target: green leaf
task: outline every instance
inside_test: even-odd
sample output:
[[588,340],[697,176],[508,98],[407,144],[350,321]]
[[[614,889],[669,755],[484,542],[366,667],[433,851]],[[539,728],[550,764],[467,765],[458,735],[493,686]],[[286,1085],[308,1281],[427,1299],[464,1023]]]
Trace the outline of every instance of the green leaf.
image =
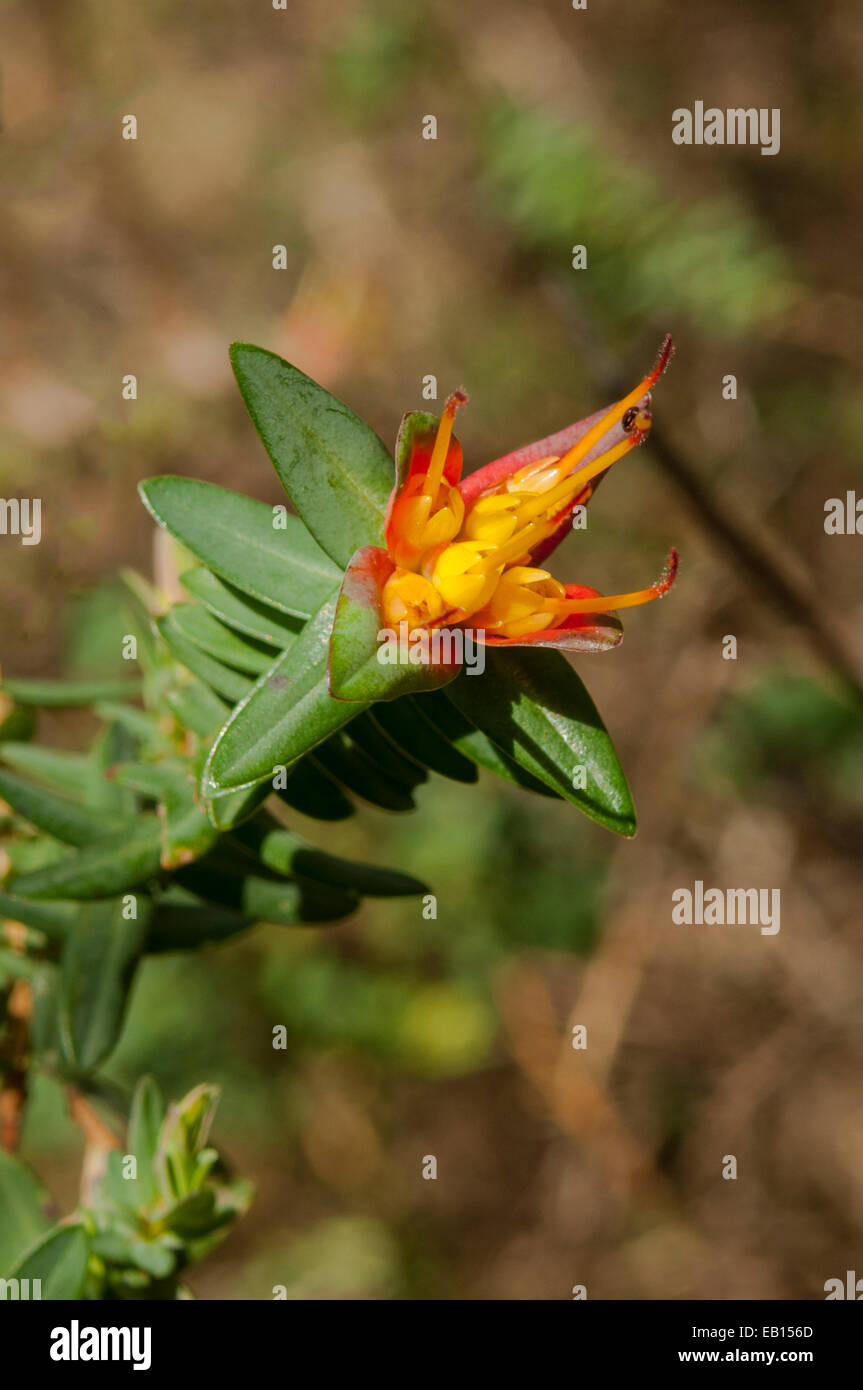
[[64,940],[76,917],[76,909],[68,904],[49,904],[29,901],[0,891],[0,919],[16,921],[42,932],[52,940]]
[[88,771],[83,787],[84,799],[86,805],[110,818],[110,824],[132,819],[137,811],[137,798],[126,789],[116,784],[112,776],[115,765],[132,755],[137,743],[136,737],[119,722],[112,722],[95,740],[91,747]]
[[32,982],[33,1012],[31,1028],[32,1049],[36,1056],[50,1054],[50,1067],[53,1068],[60,1050],[58,998],[59,994],[59,969],[53,968],[49,970],[43,970],[39,977]]
[[52,1223],[46,1214],[51,1199],[38,1177],[28,1165],[17,1156],[0,1149],[0,1211],[2,1215],[0,1226],[0,1278],[7,1277],[15,1262],[50,1229]]
[[313,755],[307,755],[294,764],[287,772],[285,788],[275,786],[277,796],[294,810],[311,818],[326,821],[338,821],[346,819],[354,814],[353,804],[336,782],[315,760]]
[[262,830],[255,826],[253,833],[254,842],[262,863],[272,870],[285,875],[297,874],[319,882],[370,897],[412,896],[427,893],[428,889],[420,880],[398,871],[332,856],[307,844],[297,836],[282,828]]
[[226,721],[230,712],[230,706],[222,701],[205,683],[189,673],[187,681],[165,694],[166,702],[181,723],[200,737],[207,739],[213,736]]
[[95,898],[109,898],[134,889],[160,871],[160,830],[156,816],[147,816],[130,828],[83,850],[16,878],[13,885],[16,895],[41,899],[89,900]]
[[219,1213],[216,1209],[216,1195],[212,1187],[191,1193],[169,1209],[161,1219],[162,1226],[186,1240],[193,1240],[204,1236],[233,1218],[233,1213]]
[[136,903],[137,920],[125,919],[123,900],[84,904],[64,950],[60,981],[60,1019],[62,1047],[67,1060],[86,1071],[92,1070],[109,1055],[118,1040],[133,975],[146,941],[151,905],[148,899],[139,896]]
[[335,700],[328,693],[327,654],[335,604],[334,594],[308,625],[292,648],[280,656],[236,707],[230,719],[215,739],[201,785],[206,796],[247,788],[275,776],[277,767],[290,765],[363,710],[364,706]]
[[216,798],[209,798],[206,803],[207,814],[211,824],[220,831],[228,830],[244,822],[256,811],[272,792],[272,788],[265,782],[247,791],[232,793]]
[[[636,832],[635,814],[630,791],[611,740],[594,705],[581,680],[560,653],[550,650],[488,650],[486,671],[482,677],[465,675],[448,689],[447,695],[457,708],[523,768],[601,824],[619,834],[630,836]],[[586,775],[585,790],[576,785],[583,771]]]
[[204,651],[226,665],[246,674],[257,676],[267,669],[273,662],[273,652],[271,647],[240,635],[228,628],[205,608],[197,604],[177,604],[170,611],[174,626],[179,633]]
[[167,759],[159,763],[128,763],[120,765],[116,771],[116,780],[125,787],[133,788],[145,796],[159,801],[158,812],[161,824],[161,868],[170,870],[199,857],[207,851],[218,837],[217,829],[210,821],[204,808],[198,804],[196,780],[188,765],[179,759]]
[[46,970],[51,968],[43,962],[8,946],[0,942],[0,979],[5,983],[7,977],[14,979],[20,978],[33,982]]
[[[381,609],[381,590],[395,568],[385,550],[367,545],[354,554],[346,571],[338,598],[330,647],[330,691],[337,699],[353,701],[391,700],[407,694],[441,688],[456,677],[461,667],[461,662],[413,661],[421,649],[419,642],[409,643],[405,624],[405,641],[401,642],[397,633],[385,629]],[[384,640],[378,640],[381,632],[385,633]]]
[[184,1198],[191,1188],[199,1152],[206,1144],[219,1098],[219,1087],[200,1084],[179,1101],[170,1105],[160,1135],[158,1149],[155,1158],[155,1168],[162,1196],[170,1202]]
[[254,918],[237,910],[212,904],[189,901],[179,902],[167,896],[157,903],[151,920],[146,952],[158,954],[178,950],[194,949],[226,939],[246,929],[253,924]]
[[351,724],[348,733],[350,740],[366,753],[380,771],[395,784],[410,791],[426,782],[428,778],[427,771],[418,765],[415,760],[406,758],[386,736],[368,713],[357,717]]
[[156,627],[174,657],[184,666],[218,694],[233,702],[240,700],[246,695],[250,687],[249,678],[230,668],[209,655],[184,635],[179,626],[173,609],[156,620]]
[[[131,1266],[144,1271],[156,1280],[166,1279],[175,1271],[177,1260],[177,1252],[159,1241],[126,1234],[115,1228],[105,1231],[98,1231],[92,1240],[92,1252],[111,1265],[124,1267],[123,1274]],[[132,1187],[133,1183],[127,1182],[126,1187]]]
[[301,632],[304,621],[285,614],[270,605],[245,595],[204,567],[197,567],[181,575],[181,582],[188,592],[217,617],[234,630],[257,639],[279,650],[286,650]]
[[394,812],[408,811],[415,807],[410,788],[403,784],[394,782],[363,749],[344,732],[338,732],[316,750],[315,760],[343,786],[369,804]]
[[132,789],[148,799],[158,800],[173,785],[178,776],[182,777],[182,764],[176,761],[170,763],[138,762],[123,762],[116,768],[115,777],[120,787]]
[[119,576],[124,587],[123,598],[124,624],[129,635],[135,636],[137,647],[137,662],[146,678],[158,671],[160,664],[159,646],[152,628],[152,615],[159,610],[160,600],[154,586],[133,570],[122,569]]
[[131,1105],[127,1139],[129,1150],[136,1158],[137,1170],[136,1186],[141,1205],[148,1205],[156,1199],[158,1192],[154,1163],[158,1147],[161,1128],[165,1118],[165,1105],[159,1088],[153,1077],[145,1076],[140,1079],[136,1086]]
[[49,785],[60,792],[77,799],[81,798],[83,786],[90,773],[91,765],[87,755],[59,750],[27,742],[8,741],[0,744],[0,759],[11,767]]
[[9,1277],[41,1281],[41,1300],[67,1301],[79,1299],[82,1295],[88,1260],[88,1239],[83,1226],[79,1223],[54,1226],[13,1268]]
[[186,776],[178,775],[171,785],[166,787],[158,808],[162,826],[160,863],[163,869],[171,870],[199,858],[208,851],[219,838],[219,828],[210,821],[205,809],[196,802],[196,788]]
[[415,702],[456,751],[479,766],[510,783],[553,799],[557,794],[539,780],[528,773],[494,744],[479,728],[457,710],[446,693],[440,694],[430,693]]
[[101,700],[134,698],[140,691],[140,681],[96,680],[91,681],[26,679],[10,678],[3,681],[3,691],[22,704],[50,707],[68,707],[89,706]]
[[158,732],[158,717],[152,712],[118,702],[105,700],[96,702],[94,712],[97,716],[112,725],[117,725],[136,742],[150,742]]
[[476,765],[456,750],[423,711],[423,700],[408,699],[377,705],[368,716],[402,752],[430,770],[456,781],[468,784],[476,783],[478,776]]
[[393,465],[389,453],[375,433],[350,409],[298,369],[271,352],[249,344],[234,343],[230,357],[244,402],[290,499],[311,534],[342,570],[360,546],[382,544],[384,516],[393,484]]
[[111,822],[106,816],[27,781],[10,772],[0,769],[0,794],[20,816],[41,830],[66,844],[82,847],[104,838],[112,828]]
[[180,883],[208,901],[242,914],[249,922],[268,921],[283,925],[292,925],[339,920],[349,915],[357,906],[356,898],[338,888],[305,879],[284,880],[264,877],[263,867],[260,874],[231,872],[218,865],[205,862],[181,870],[178,876]]
[[70,852],[68,848],[52,837],[41,833],[37,833],[32,836],[11,835],[4,838],[3,849],[9,860],[9,870],[5,880],[7,886],[11,885],[21,876],[67,858]]
[[202,481],[176,476],[166,476],[150,479],[138,485],[141,496],[154,518],[212,571],[243,592],[283,611],[304,619],[316,612],[339,579],[339,572],[309,534],[299,519],[286,513],[277,519],[285,524],[275,528],[272,507],[226,489]]
[[[111,1149],[104,1157],[104,1163],[100,1173],[90,1185],[88,1196],[88,1210],[94,1214],[99,1226],[107,1220],[111,1225],[128,1227],[137,1225],[138,1212],[143,1200],[137,1179],[124,1177],[124,1154],[118,1149]],[[97,1253],[107,1253],[103,1247]]]
[[294,881],[275,882],[268,879],[250,875],[243,880],[242,907],[255,921],[268,921],[286,925],[338,921],[351,915],[358,905],[356,897],[333,886],[297,877]]

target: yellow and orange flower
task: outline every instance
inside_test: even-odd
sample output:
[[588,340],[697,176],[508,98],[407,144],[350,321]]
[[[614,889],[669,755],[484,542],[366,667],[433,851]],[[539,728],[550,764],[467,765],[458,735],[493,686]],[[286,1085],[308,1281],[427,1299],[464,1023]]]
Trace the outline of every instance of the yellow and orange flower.
[[409,630],[469,626],[477,639],[492,644],[555,646],[596,652],[619,643],[623,629],[612,613],[658,599],[670,589],[677,571],[677,552],[671,550],[660,578],[644,590],[605,596],[590,587],[560,584],[541,563],[570,530],[574,508],[585,505],[608,469],[646,439],[651,427],[650,390],[666,368],[673,346],[668,336],[652,371],[626,396],[609,409],[492,463],[461,480],[462,452],[453,432],[455,412],[468,401],[461,390],[449,397],[434,435],[412,427],[408,416],[402,470],[390,500],[385,526],[386,558],[377,556],[381,626],[397,629],[405,622]]

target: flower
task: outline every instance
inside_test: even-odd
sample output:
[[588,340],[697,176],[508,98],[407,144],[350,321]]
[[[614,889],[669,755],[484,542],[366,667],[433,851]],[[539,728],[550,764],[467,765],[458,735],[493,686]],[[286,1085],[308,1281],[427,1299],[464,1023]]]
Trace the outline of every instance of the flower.
[[462,480],[462,450],[452,431],[457,410],[468,403],[462,390],[450,395],[440,418],[418,412],[405,415],[396,444],[396,482],[387,506],[383,530],[384,545],[362,545],[349,562],[335,607],[329,647],[329,692],[337,699],[350,702],[394,699],[449,684],[461,671],[470,643],[553,647],[587,651],[607,650],[623,640],[617,610],[650,602],[669,591],[677,571],[677,553],[672,549],[660,578],[646,589],[606,596],[587,586],[559,583],[543,563],[572,527],[574,508],[586,505],[607,469],[647,438],[651,425],[650,390],[667,365],[673,346],[666,338],[654,368],[629,394],[608,409],[499,459]]
[[605,650],[622,640],[622,626],[611,614],[662,597],[673,584],[677,569],[677,550],[671,550],[659,580],[643,590],[606,596],[587,586],[560,583],[541,564],[570,530],[574,508],[586,505],[605,472],[646,438],[651,428],[650,390],[666,367],[673,348],[670,335],[664,342],[653,370],[626,396],[609,409],[494,462],[461,480],[462,451],[452,432],[456,411],[468,402],[462,390],[450,395],[434,434],[411,423],[428,417],[406,417],[397,454],[406,456],[387,510],[385,533],[388,559],[378,601],[384,627],[409,629],[470,626],[476,638],[490,644],[555,646],[583,650]]

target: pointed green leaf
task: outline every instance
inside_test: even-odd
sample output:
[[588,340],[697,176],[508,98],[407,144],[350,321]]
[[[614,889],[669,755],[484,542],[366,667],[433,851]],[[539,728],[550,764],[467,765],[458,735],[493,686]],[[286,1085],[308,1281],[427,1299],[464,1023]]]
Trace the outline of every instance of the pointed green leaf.
[[150,923],[150,929],[146,947],[147,953],[159,954],[179,950],[195,949],[227,939],[248,928],[254,921],[253,916],[235,909],[191,899],[181,902],[166,896],[156,904]]
[[207,815],[213,827],[221,831],[228,830],[244,822],[256,811],[272,792],[272,787],[265,782],[251,789],[207,799],[206,804]]
[[154,1201],[158,1193],[154,1165],[161,1129],[165,1116],[165,1104],[157,1083],[152,1077],[146,1076],[138,1080],[132,1100],[128,1130],[129,1152],[135,1156],[137,1163],[137,1191],[141,1204],[145,1205]]
[[213,736],[226,721],[230,713],[230,706],[221,700],[204,682],[188,673],[188,679],[174,689],[167,692],[165,698],[168,705],[182,724],[200,737],[207,739]]
[[3,691],[22,704],[50,707],[68,707],[89,706],[100,700],[133,698],[140,692],[140,681],[98,680],[88,681],[11,678],[3,681]]
[[90,761],[87,755],[59,750],[28,742],[7,741],[0,745],[0,758],[12,768],[36,779],[73,798],[80,799],[84,784],[90,772]]
[[341,568],[345,568],[354,552],[363,545],[382,544],[384,517],[393,482],[393,466],[389,453],[376,434],[347,407],[302,372],[274,354],[251,344],[235,343],[230,355],[243,400],[291,501],[316,541]]
[[315,760],[341,784],[354,795],[371,805],[394,812],[402,812],[415,809],[410,787],[395,781],[345,732],[339,731],[316,749]]
[[134,972],[146,941],[151,905],[148,899],[138,896],[136,904],[137,917],[133,920],[125,917],[122,899],[84,904],[64,950],[60,981],[60,1020],[63,1051],[69,1061],[87,1071],[92,1070],[112,1051],[118,1039]]
[[43,971],[49,968],[45,963],[0,942],[0,977],[5,985],[7,978],[15,979],[19,978],[34,982]]
[[70,903],[44,903],[12,895],[0,890],[0,923],[13,922],[21,924],[29,929],[28,939],[60,942],[65,940],[74,921],[78,909]]
[[187,591],[217,617],[234,630],[257,639],[279,650],[286,650],[301,632],[304,620],[286,614],[271,606],[244,594],[204,567],[197,567],[181,575],[181,582]]
[[349,734],[350,740],[366,753],[380,771],[395,784],[410,791],[426,782],[428,778],[426,770],[418,765],[416,761],[405,757],[385,735],[367,712],[357,717],[350,725]]
[[159,610],[160,600],[154,586],[133,570],[122,569],[119,576],[124,587],[123,602],[125,617],[124,624],[129,634],[136,638],[136,660],[145,678],[158,671],[160,664],[159,647],[152,628],[152,615]]
[[88,1240],[84,1227],[78,1223],[55,1226],[23,1257],[10,1273],[10,1277],[41,1281],[41,1300],[67,1301],[80,1299],[87,1271],[88,1253]]
[[423,711],[423,700],[409,698],[404,700],[378,704],[368,716],[401,751],[428,769],[453,780],[468,784],[476,782],[478,778],[477,766],[456,750]]
[[207,1142],[220,1095],[219,1087],[205,1084],[194,1088],[179,1101],[170,1104],[161,1132],[155,1160],[155,1168],[162,1196],[169,1201],[183,1199],[192,1188],[198,1163],[198,1155]]
[[292,880],[268,878],[250,873],[237,873],[206,861],[181,870],[178,876],[180,882],[206,900],[241,913],[249,922],[267,921],[288,925],[339,920],[353,912],[358,904],[356,898],[336,887],[298,877]]
[[444,692],[424,695],[417,701],[424,713],[450,742],[455,750],[484,769],[515,785],[550,798],[556,797],[557,793],[526,771],[500,749],[474,724],[460,713]]
[[209,820],[205,808],[197,802],[197,786],[186,776],[177,776],[170,786],[166,787],[159,804],[158,811],[162,826],[160,863],[163,869],[172,870],[199,858],[207,852],[219,838],[219,829]]
[[356,897],[331,885],[299,877],[292,881],[276,882],[249,875],[243,882],[242,906],[256,921],[268,921],[288,925],[342,920],[352,914],[358,906]]
[[54,838],[41,833],[37,833],[32,836],[12,836],[4,839],[3,848],[10,861],[8,874],[6,876],[6,887],[10,886],[22,876],[38,869],[44,868],[69,856],[69,849]]
[[321,883],[371,897],[412,896],[429,892],[426,885],[412,876],[394,870],[336,857],[315,848],[283,828],[255,829],[256,846],[262,862],[269,868],[286,875],[298,874]]
[[176,630],[204,651],[226,665],[246,674],[257,676],[269,667],[273,660],[273,651],[270,646],[236,633],[211,614],[207,609],[198,604],[177,604],[170,611]]
[[164,1226],[185,1240],[194,1240],[206,1235],[219,1226],[233,1219],[233,1213],[220,1213],[216,1211],[216,1194],[211,1187],[190,1194],[168,1210],[161,1219]]
[[296,811],[311,818],[326,821],[341,821],[355,814],[353,804],[336,782],[315,760],[313,755],[307,755],[294,764],[287,772],[285,787],[275,786],[276,793],[282,801]]
[[88,771],[83,786],[84,801],[87,806],[111,819],[110,823],[115,825],[119,821],[131,820],[137,812],[137,798],[128,790],[117,785],[112,776],[114,765],[132,756],[137,745],[137,738],[119,723],[113,722],[96,738],[91,746]]
[[327,655],[335,605],[335,595],[307,625],[297,643],[279,657],[237,706],[214,742],[202,782],[205,796],[246,788],[275,777],[277,767],[290,765],[363,710],[364,706],[333,700],[328,690]]
[[16,921],[42,932],[51,940],[64,940],[76,916],[76,909],[68,904],[50,904],[31,901],[0,891],[0,920]]
[[211,656],[186,637],[178,625],[175,614],[172,610],[156,620],[156,626],[173,656],[184,666],[218,694],[233,702],[241,699],[248,693],[250,686],[249,679]]
[[155,816],[146,816],[129,829],[73,854],[17,877],[12,885],[17,896],[41,899],[61,899],[82,900],[109,898],[135,889],[160,871],[160,837],[159,822]]
[[55,968],[44,972],[32,983],[33,1009],[31,1034],[33,1053],[41,1056],[49,1055],[49,1063],[52,1068],[60,1051],[59,1022],[59,970]]
[[115,771],[115,780],[121,787],[133,789],[141,795],[157,801],[174,782],[182,765],[177,760],[169,764],[131,761],[120,764]]
[[156,737],[158,732],[158,715],[147,710],[113,701],[98,701],[94,706],[94,713],[101,719],[117,725],[135,741],[148,743]]
[[[127,1284],[131,1274],[140,1270],[158,1280],[165,1279],[174,1272],[177,1262],[177,1252],[161,1241],[126,1234],[116,1228],[107,1230],[100,1230],[92,1237],[92,1252],[114,1267],[113,1277]],[[119,1156],[114,1150],[108,1156],[109,1169],[113,1169]],[[136,1184],[128,1179],[125,1183],[126,1189],[134,1189]],[[140,1286],[146,1290],[150,1281],[145,1279]]]
[[216,574],[243,592],[287,613],[304,618],[316,612],[339,579],[338,569],[317,545],[301,521],[289,514],[274,515],[273,508],[256,500],[203,481],[171,475],[149,479],[138,486],[143,501],[157,521],[179,539],[186,548]]
[[17,1156],[0,1149],[0,1211],[2,1218],[0,1225],[0,1278],[7,1278],[14,1265],[50,1228],[52,1223],[47,1215],[50,1198],[38,1177],[29,1166]]
[[[487,669],[483,676],[464,676],[449,688],[446,696],[520,766],[615,833],[632,836],[635,832],[635,813],[629,788],[610,738],[595,707],[580,678],[560,653],[550,650],[487,650]],[[578,786],[584,775],[586,788]]]
[[179,759],[167,759],[159,763],[125,763],[116,769],[117,782],[159,802],[157,809],[161,825],[161,867],[170,870],[198,858],[208,850],[218,837],[217,829],[210,823],[204,807],[199,805],[197,780],[188,764]]
[[116,826],[104,815],[29,782],[6,770],[0,768],[0,794],[18,814],[33,825],[66,844],[82,847],[104,838]]

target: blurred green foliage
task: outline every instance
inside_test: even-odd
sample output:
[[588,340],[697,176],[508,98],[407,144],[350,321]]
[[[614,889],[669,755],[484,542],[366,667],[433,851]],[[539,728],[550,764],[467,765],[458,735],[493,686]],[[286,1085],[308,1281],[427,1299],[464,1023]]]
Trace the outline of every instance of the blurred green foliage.
[[709,785],[718,779],[748,798],[760,799],[773,786],[785,787],[796,780],[819,799],[850,808],[863,808],[863,723],[860,712],[841,690],[837,691],[816,680],[788,671],[767,671],[743,691],[726,700],[715,723],[703,733],[697,753],[697,772]]
[[569,247],[579,242],[590,248],[586,292],[601,317],[614,316],[616,333],[624,337],[636,331],[661,303],[667,316],[688,315],[699,329],[722,335],[737,335],[779,317],[796,298],[791,272],[780,249],[767,238],[750,210],[730,197],[713,196],[688,207],[663,194],[659,182],[641,167],[626,167],[605,148],[598,133],[585,126],[566,128],[540,110],[523,109],[503,100],[484,113],[484,177],[493,206],[512,223],[524,246],[544,253],[562,269],[568,264]]

